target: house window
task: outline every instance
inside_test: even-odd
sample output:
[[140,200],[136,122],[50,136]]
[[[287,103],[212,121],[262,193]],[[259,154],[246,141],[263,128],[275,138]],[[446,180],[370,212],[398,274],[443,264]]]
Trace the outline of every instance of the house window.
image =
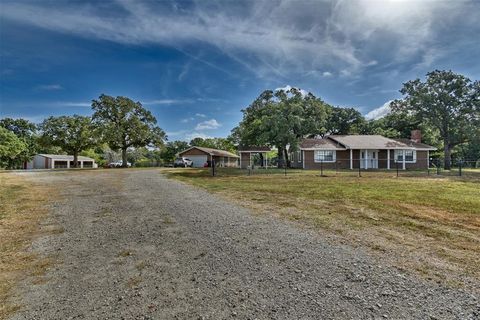
[[[405,150],[405,162],[409,162],[412,163],[416,162],[416,151],[414,150]],[[395,158],[396,162],[403,162],[403,150],[395,150]]]
[[314,154],[315,156],[315,162],[334,162],[336,157],[336,151],[332,150],[316,150]]
[[298,162],[302,162],[302,152],[301,151],[297,151],[297,160]]

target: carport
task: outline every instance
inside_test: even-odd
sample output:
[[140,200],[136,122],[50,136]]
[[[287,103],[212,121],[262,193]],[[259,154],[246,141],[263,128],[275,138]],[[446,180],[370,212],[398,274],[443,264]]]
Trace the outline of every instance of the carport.
[[258,165],[254,163],[254,156],[258,154],[262,160],[257,164],[261,167],[267,168],[268,162],[268,154],[271,150],[271,148],[267,146],[246,146],[244,147],[239,147],[240,161],[240,167],[245,170],[253,165]]

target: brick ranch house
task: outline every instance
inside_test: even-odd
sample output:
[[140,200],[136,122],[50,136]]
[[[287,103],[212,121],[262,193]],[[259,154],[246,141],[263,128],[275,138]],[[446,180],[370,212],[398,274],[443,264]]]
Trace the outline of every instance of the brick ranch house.
[[398,168],[402,170],[411,169],[427,169],[429,165],[429,152],[437,149],[434,147],[421,143],[421,133],[417,130],[413,130],[411,139],[392,139],[384,137],[380,135],[332,135],[317,139],[306,139],[301,142],[299,151],[291,153],[290,157],[291,161],[291,166],[295,168],[312,169],[328,168],[347,169],[388,169],[386,170]]
[[178,153],[178,156],[187,158],[193,161],[193,167],[204,167],[206,162],[210,168],[213,159],[215,162],[216,166],[225,167],[238,167],[238,160],[239,156],[228,151],[216,149],[195,146]]

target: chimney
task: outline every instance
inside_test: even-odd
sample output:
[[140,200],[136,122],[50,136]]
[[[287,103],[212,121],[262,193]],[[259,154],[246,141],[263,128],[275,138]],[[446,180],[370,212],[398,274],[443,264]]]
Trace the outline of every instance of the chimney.
[[421,131],[417,129],[418,130],[412,130],[411,133],[411,138],[410,140],[416,143],[421,143],[422,136]]

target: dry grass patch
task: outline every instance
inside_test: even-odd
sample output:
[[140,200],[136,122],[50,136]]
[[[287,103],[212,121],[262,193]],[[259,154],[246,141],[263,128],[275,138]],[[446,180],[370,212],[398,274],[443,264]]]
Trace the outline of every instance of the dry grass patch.
[[319,177],[318,172],[308,171],[291,171],[286,177],[280,173],[249,176],[233,170],[230,176],[226,174],[213,178],[206,169],[181,170],[164,170],[169,176],[209,190],[258,212],[276,215],[322,229],[329,230],[347,240],[353,245],[361,245],[387,256],[401,269],[414,270],[431,278],[452,283],[467,283],[465,277],[472,279],[477,283],[480,279],[480,270],[477,265],[480,260],[480,178],[473,178],[403,177],[397,178],[391,173],[366,173],[360,178],[354,176],[336,175],[330,171],[327,177]]
[[[0,319],[4,319],[20,307],[18,303],[14,303],[11,295],[17,282],[27,276],[43,276],[48,268],[52,263],[52,259],[39,257],[27,250],[33,238],[41,233],[39,223],[47,213],[46,204],[50,190],[45,187],[33,184],[21,176],[7,173],[0,173],[0,303]],[[54,232],[52,233],[64,232],[59,228],[53,226],[51,230],[47,228],[44,233]]]

